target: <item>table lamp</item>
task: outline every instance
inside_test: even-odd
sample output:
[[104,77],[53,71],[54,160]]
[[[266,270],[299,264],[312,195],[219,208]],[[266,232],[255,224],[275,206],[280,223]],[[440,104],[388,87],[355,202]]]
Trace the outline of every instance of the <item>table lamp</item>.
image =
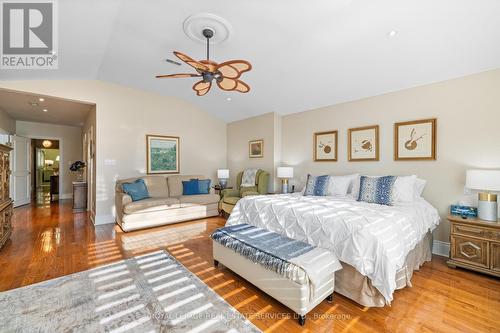
[[490,192],[500,192],[500,170],[467,170],[466,177],[466,188],[473,190],[486,191],[484,192],[480,192],[478,196],[478,219],[497,222],[498,217],[497,195]]
[[277,177],[281,179],[282,181],[282,193],[288,193],[288,179],[293,178],[293,168],[291,167],[278,167],[277,170]]
[[227,180],[229,179],[229,170],[227,169],[218,169],[217,171],[218,181],[219,179],[219,184],[222,189],[226,188],[227,184]]

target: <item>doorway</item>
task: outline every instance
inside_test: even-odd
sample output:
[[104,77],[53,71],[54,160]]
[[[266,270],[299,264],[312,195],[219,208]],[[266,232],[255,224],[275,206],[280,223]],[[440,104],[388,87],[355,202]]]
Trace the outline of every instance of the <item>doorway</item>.
[[41,206],[47,206],[59,200],[59,183],[60,161],[61,161],[59,145],[59,140],[49,139],[32,139],[33,172],[32,174],[33,194],[32,194],[35,204]]

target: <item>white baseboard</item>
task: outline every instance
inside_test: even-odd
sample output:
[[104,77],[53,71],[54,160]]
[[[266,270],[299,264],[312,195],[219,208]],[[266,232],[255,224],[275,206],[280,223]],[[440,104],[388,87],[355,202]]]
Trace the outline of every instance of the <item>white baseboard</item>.
[[72,193],[64,193],[66,194],[61,194],[59,195],[59,199],[72,199],[73,195],[72,197]]
[[433,243],[432,253],[438,255],[448,257],[449,255],[450,247],[450,243],[437,240],[434,240]]
[[115,218],[112,214],[108,214],[104,215],[104,214],[102,215],[96,215],[93,222],[94,222],[94,225],[113,224],[115,223]]

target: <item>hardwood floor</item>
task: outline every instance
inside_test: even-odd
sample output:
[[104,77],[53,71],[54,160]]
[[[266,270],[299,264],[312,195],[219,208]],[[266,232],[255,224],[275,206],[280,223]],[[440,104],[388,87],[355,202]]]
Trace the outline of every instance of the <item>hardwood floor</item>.
[[336,293],[332,305],[325,301],[307,315],[308,320],[303,328],[298,325],[292,312],[225,268],[214,268],[212,261],[212,246],[208,236],[215,228],[224,225],[224,219],[217,217],[124,234],[119,227],[112,225],[94,227],[85,213],[73,214],[69,202],[47,206],[23,207],[15,210],[13,223],[14,229],[12,238],[0,252],[0,291],[3,291],[81,271],[86,269],[159,249],[166,249],[239,311],[246,315],[253,323],[265,332],[425,332],[500,332],[500,279],[486,276],[459,269],[448,268],[443,257],[434,256],[432,262],[426,263],[412,278],[413,287],[397,291],[391,307],[379,308],[365,308]]

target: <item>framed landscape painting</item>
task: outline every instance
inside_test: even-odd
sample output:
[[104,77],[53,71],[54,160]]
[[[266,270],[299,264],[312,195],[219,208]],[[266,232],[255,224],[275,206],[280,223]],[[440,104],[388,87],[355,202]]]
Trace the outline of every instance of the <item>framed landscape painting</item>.
[[348,129],[348,161],[379,161],[379,125],[370,126]]
[[436,137],[437,131],[436,127],[437,119],[425,119],[414,121],[395,123],[394,134],[395,145],[394,150],[394,160],[436,160]]
[[323,161],[337,161],[337,157],[338,131],[327,131],[325,132],[320,132],[314,133],[314,161],[318,162]]
[[261,139],[259,140],[257,140],[249,141],[249,157],[252,158],[262,158],[263,156],[263,140]]
[[154,135],[146,135],[147,149],[147,174],[179,173],[179,137]]

